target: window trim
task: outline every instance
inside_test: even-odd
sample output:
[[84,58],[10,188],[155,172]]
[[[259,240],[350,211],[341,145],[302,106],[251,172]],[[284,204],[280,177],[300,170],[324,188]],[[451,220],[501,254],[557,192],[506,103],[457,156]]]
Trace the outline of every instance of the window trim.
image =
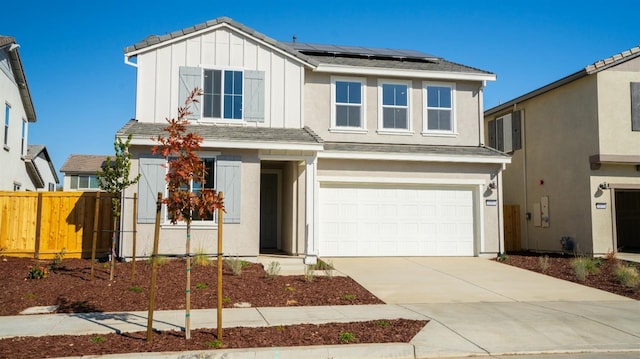
[[[412,98],[411,94],[412,90],[412,80],[387,79],[379,79],[378,82],[378,127],[377,132],[378,134],[401,135],[413,135],[412,112],[412,108],[411,104]],[[383,104],[383,84],[400,85],[405,85],[407,88],[407,103],[406,107],[407,113],[407,128],[405,129],[384,128],[384,120],[383,111],[385,107]],[[399,108],[402,106],[393,106],[393,108]]]
[[[214,159],[214,185],[213,189],[217,190],[218,183],[217,183],[218,161],[218,157],[222,154],[219,152],[199,152],[198,154],[201,159]],[[186,222],[182,221],[177,221],[175,225],[170,222],[168,211],[166,209],[166,204],[162,204],[164,208],[161,220],[161,228],[186,228]],[[215,212],[212,220],[192,220],[191,225],[192,227],[203,228],[218,228],[218,216]],[[163,191],[163,195],[166,199],[168,196],[168,189],[167,189],[166,180]],[[165,162],[165,175],[169,168],[167,159]],[[191,188],[192,192],[193,188]]]
[[[331,76],[331,122],[329,130],[331,132],[356,133],[367,133],[366,122],[366,78],[360,77]],[[356,82],[360,83],[361,100],[360,103],[360,127],[338,126],[336,125],[337,117],[337,106],[338,104],[336,96],[336,82]],[[345,104],[346,105],[355,107],[355,105]]]
[[[456,83],[452,82],[423,81],[422,91],[423,97],[423,125],[422,136],[433,136],[454,137],[458,135],[457,129],[456,102]],[[428,87],[449,87],[451,90],[451,130],[437,130],[428,128],[428,109],[437,109],[441,110],[447,108],[439,107],[428,107]]]
[[[244,115],[245,95],[245,69],[234,67],[224,67],[216,66],[200,65],[199,67],[201,72],[200,87],[203,91],[200,109],[200,113],[198,115],[198,120],[204,122],[226,123],[231,124],[247,123]],[[224,118],[224,99],[225,95],[224,90],[224,76],[225,71],[241,72],[242,90],[241,99],[242,103],[241,110],[241,117],[238,119],[228,118]],[[221,108],[220,117],[206,117],[204,113],[205,104],[204,87],[205,76],[204,75],[205,70],[221,71],[222,74],[221,79]]]

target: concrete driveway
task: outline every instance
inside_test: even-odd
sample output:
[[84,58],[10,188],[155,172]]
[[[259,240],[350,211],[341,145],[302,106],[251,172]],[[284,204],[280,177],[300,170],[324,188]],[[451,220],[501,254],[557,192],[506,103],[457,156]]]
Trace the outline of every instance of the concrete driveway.
[[324,258],[335,265],[336,270],[352,278],[388,304],[505,302],[632,301],[631,299],[588,287],[554,278],[482,258],[473,257],[369,257],[367,258]]

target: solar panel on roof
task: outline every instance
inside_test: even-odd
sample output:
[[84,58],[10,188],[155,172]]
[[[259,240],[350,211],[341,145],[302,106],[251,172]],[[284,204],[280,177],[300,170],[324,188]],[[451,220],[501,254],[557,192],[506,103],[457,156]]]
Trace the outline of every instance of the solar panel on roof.
[[368,57],[389,57],[403,59],[437,60],[439,57],[413,50],[406,50],[379,48],[348,46],[343,46],[323,44],[296,43],[285,43],[288,45],[299,51],[306,52],[324,53],[338,55],[352,55]]

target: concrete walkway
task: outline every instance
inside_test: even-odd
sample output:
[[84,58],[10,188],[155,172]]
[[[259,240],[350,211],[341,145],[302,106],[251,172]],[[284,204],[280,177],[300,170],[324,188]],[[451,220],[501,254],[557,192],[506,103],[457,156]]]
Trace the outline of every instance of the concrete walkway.
[[[219,358],[417,358],[487,356],[504,358],[511,354],[546,354],[574,353],[576,358],[586,357],[584,353],[596,353],[600,357],[630,358],[640,356],[640,302],[478,258],[389,258],[382,260],[373,258],[355,259],[330,259],[338,270],[353,277],[391,305],[224,309],[223,322],[224,327],[282,325],[302,323],[319,323],[401,318],[432,320],[407,344],[372,344],[238,350],[220,350],[183,353],[155,353],[143,355],[148,358],[179,358],[196,357]],[[120,313],[64,314],[0,317],[0,337],[66,334],[97,334],[117,332],[142,331],[146,328],[146,312]],[[161,311],[154,314],[154,329],[182,329],[184,311]],[[192,328],[215,327],[216,310],[193,310],[192,315]],[[129,357],[144,356],[136,353]],[[119,355],[103,357],[128,357]]]

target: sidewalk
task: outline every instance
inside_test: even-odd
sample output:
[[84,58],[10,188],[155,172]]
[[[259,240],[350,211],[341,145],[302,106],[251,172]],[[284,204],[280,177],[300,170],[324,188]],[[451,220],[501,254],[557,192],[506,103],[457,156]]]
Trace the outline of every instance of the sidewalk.
[[[223,358],[417,358],[487,356],[517,354],[605,352],[636,352],[640,357],[640,302],[633,301],[592,302],[569,302],[449,303],[390,305],[250,308],[224,309],[223,327],[248,326],[268,326],[307,323],[342,322],[399,318],[432,320],[409,344],[372,344],[307,347],[239,349],[168,353],[146,353],[145,358],[185,358],[192,357]],[[0,337],[69,334],[100,334],[118,332],[145,331],[147,312],[62,314],[0,317]],[[156,311],[154,315],[154,328],[161,330],[183,328],[184,311]],[[215,328],[216,310],[192,310],[192,328]],[[142,356],[136,352],[128,357]],[[123,357],[123,354],[104,357]]]

